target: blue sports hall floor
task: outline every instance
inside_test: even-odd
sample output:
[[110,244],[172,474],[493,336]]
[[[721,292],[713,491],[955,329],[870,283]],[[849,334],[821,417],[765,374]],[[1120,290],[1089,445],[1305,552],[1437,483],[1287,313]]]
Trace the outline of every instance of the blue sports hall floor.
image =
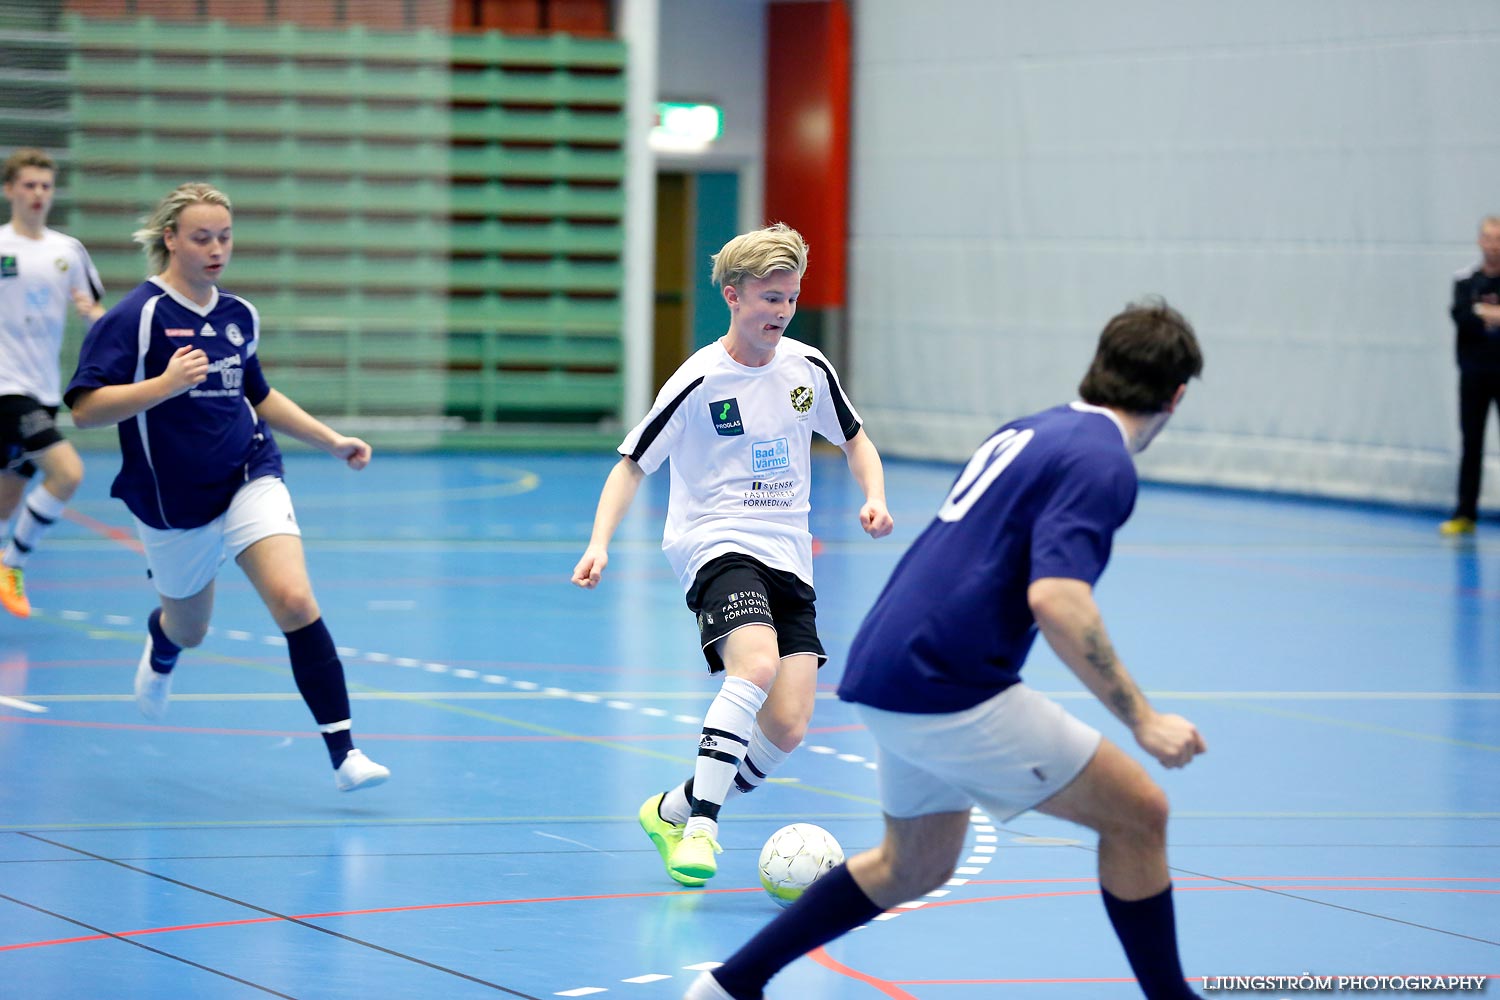
[[[619,533],[602,588],[588,593],[569,586],[612,455],[381,455],[358,475],[321,456],[293,455],[287,464],[317,594],[346,662],[358,744],[395,773],[383,787],[340,795],[291,678],[279,633],[236,566],[221,571],[213,633],[179,667],[171,712],[157,725],[139,716],[129,692],[153,596],[122,505],[106,496],[117,459],[93,453],[81,497],[28,566],[33,620],[0,619],[0,996],[7,998],[537,998],[598,996],[606,1000],[671,999],[778,911],[757,884],[757,851],[770,833],[793,820],[822,824],[851,852],[873,845],[881,832],[871,740],[832,693],[850,637],[900,553],[934,512],[956,469],[931,463],[887,463],[895,535],[875,542],[858,531],[856,490],[836,452],[819,458],[814,495],[820,627],[831,656],[811,733],[776,783],[726,807],[720,874],[702,891],[671,883],[634,818],[641,801],[689,772],[702,713],[713,693],[678,586],[658,549],[667,477],[649,478]],[[1500,524],[1461,544],[1439,539],[1432,514],[1147,485],[1097,594],[1119,651],[1157,705],[1197,721],[1211,751],[1183,772],[1150,767],[1174,802],[1169,844],[1187,976],[1454,975],[1500,975]],[[1098,901],[1090,835],[1031,813],[1005,824],[977,814],[954,883],[798,961],[771,984],[775,999],[1116,1000],[1139,996]],[[1127,736],[1040,642],[1025,676],[1134,752]]]

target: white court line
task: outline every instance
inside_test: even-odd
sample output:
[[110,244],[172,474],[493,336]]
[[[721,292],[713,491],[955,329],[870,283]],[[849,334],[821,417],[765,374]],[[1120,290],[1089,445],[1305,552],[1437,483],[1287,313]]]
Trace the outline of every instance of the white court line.
[[0,706],[8,707],[33,713],[46,713],[50,710],[43,706],[37,705],[30,702],[4,696],[0,696]]

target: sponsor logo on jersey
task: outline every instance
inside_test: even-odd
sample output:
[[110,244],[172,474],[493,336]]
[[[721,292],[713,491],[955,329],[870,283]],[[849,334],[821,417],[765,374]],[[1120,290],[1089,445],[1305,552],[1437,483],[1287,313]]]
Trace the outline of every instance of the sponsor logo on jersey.
[[814,399],[813,388],[804,386],[799,386],[790,390],[791,403],[795,411],[800,414],[806,414],[811,408]]
[[236,324],[232,322],[226,325],[225,336],[229,343],[236,347],[242,346],[244,342],[244,337],[240,329]]
[[218,334],[211,324],[205,323],[199,332],[200,336],[207,337],[216,337]]
[[14,255],[0,255],[0,278],[17,277],[19,273],[18,262],[18,258]]
[[719,746],[718,741],[711,735],[706,733],[701,736],[699,750],[716,750]]
[[184,337],[190,337],[194,336],[194,331],[190,328],[167,328],[164,332],[167,337],[177,338]]
[[711,418],[717,434],[721,436],[735,436],[744,434],[737,398],[731,398],[711,402],[708,404]]
[[786,437],[772,440],[752,443],[752,471],[757,474],[790,467],[789,445]]
[[790,480],[767,481],[763,480],[753,480],[749,490],[743,492],[742,499],[745,507],[758,508],[791,508],[797,492],[794,481]]

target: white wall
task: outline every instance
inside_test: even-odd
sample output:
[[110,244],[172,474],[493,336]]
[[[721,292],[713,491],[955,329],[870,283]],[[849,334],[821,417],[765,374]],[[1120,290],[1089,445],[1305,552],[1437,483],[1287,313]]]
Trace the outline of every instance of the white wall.
[[724,110],[724,132],[707,154],[689,157],[663,154],[658,160],[660,169],[687,171],[715,170],[740,172],[742,230],[762,225],[766,79],[765,74],[766,16],[764,0],[660,0],[658,87],[661,100],[702,101],[719,105]]
[[[1488,0],[1337,0],[1199,4],[1184,0],[1073,0],[1049,5],[1003,0],[858,0],[855,6],[855,109],[850,302],[853,388],[875,440],[890,453],[961,459],[997,422],[1072,398],[1100,327],[1121,305],[1146,293],[1162,293],[1193,320],[1205,348],[1206,370],[1172,425],[1141,462],[1148,477],[1447,506],[1452,503],[1457,460],[1456,382],[1447,299],[1454,270],[1474,261],[1477,218],[1500,209],[1500,136],[1488,112],[1500,90],[1500,5]],[[1486,469],[1487,497],[1500,498],[1499,467]]]

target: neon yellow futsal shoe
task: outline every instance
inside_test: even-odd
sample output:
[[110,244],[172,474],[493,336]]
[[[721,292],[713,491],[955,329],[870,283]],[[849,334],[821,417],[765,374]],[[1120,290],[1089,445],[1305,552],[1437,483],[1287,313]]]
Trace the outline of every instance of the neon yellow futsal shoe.
[[1440,534],[1444,536],[1461,536],[1474,534],[1476,529],[1476,523],[1472,518],[1457,516],[1441,523],[1438,529]]
[[0,566],[0,603],[13,615],[20,618],[30,618],[31,608],[24,587],[24,575],[22,569],[16,567]]
[[713,837],[701,830],[688,834],[684,834],[671,853],[668,863],[669,874],[682,885],[700,886],[715,875],[717,870],[716,854],[722,853],[722,849]]
[[661,818],[659,809],[666,793],[659,793],[642,804],[638,813],[639,823],[657,849],[663,863],[672,878],[682,884],[691,887],[701,886],[705,880],[684,880],[671,868],[671,855],[682,838],[683,827]]

